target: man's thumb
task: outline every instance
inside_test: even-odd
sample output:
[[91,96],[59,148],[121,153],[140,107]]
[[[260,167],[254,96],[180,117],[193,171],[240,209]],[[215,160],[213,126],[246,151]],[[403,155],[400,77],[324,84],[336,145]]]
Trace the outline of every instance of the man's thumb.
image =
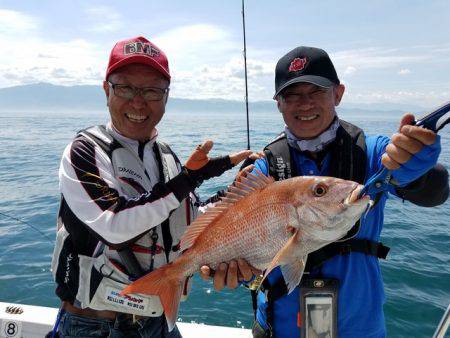
[[196,149],[191,155],[185,164],[185,167],[191,170],[197,170],[201,168],[208,163],[209,159],[207,155],[212,148],[214,143],[210,140],[206,140],[203,144],[199,145]]

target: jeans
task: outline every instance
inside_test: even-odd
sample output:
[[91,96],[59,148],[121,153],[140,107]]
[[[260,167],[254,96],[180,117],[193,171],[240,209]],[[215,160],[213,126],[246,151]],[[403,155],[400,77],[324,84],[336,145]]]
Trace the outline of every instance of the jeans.
[[64,337],[69,338],[73,337],[96,338],[104,337],[105,338],[182,338],[182,337],[176,326],[169,334],[166,321],[164,316],[158,317],[148,317],[144,319],[139,319],[134,324],[130,316],[118,315],[115,320],[103,319],[95,319],[72,314],[68,312],[63,312],[58,329],[59,337]]

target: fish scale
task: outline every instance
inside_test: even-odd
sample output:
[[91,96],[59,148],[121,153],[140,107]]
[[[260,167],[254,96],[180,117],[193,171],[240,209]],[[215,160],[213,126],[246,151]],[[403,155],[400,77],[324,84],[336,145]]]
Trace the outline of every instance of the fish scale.
[[[251,223],[246,221],[245,214],[240,217],[223,217],[217,225],[215,229],[221,229],[220,236],[215,236],[215,233],[210,232],[210,236],[204,239],[204,243],[208,243],[208,250],[205,250],[204,261],[214,269],[222,262],[226,262],[238,257],[244,258],[252,265],[258,268],[268,264],[274,256],[273,251],[278,252],[290,237],[283,228],[273,227],[273,224],[286,224],[288,217],[280,217],[280,213],[275,212],[277,205],[268,205],[269,209],[265,209],[259,216],[260,226],[256,227]],[[229,231],[240,232],[240,236],[229,236],[224,230],[226,227]],[[233,219],[231,224],[229,218]],[[283,205],[277,208],[282,209]],[[230,224],[235,225],[230,228]]]
[[[214,231],[209,231],[205,237],[200,240],[206,245],[203,264],[209,265],[214,269],[222,262],[228,261],[238,257],[245,259],[252,265],[258,268],[268,264],[274,256],[273,251],[278,252],[290,237],[282,227],[274,227],[273,224],[288,224],[289,216],[288,204],[280,202],[269,196],[271,203],[262,203],[264,207],[253,208],[244,213],[237,215],[232,208],[221,218],[217,222],[217,224],[210,224],[215,227]],[[259,216],[256,220],[260,226],[255,227],[254,220],[247,218],[246,214],[257,212]],[[246,205],[256,205],[254,199],[259,197],[255,195],[247,201]],[[228,232],[240,232],[241,236],[230,236]],[[198,249],[202,252],[202,247]]]

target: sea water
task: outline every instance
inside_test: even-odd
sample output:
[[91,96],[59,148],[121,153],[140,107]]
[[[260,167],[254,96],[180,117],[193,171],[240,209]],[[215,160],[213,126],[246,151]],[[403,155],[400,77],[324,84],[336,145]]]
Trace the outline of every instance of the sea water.
[[[76,132],[88,126],[107,122],[108,116],[107,112],[48,111],[44,112],[0,112],[0,293],[0,301],[57,307],[59,302],[55,295],[50,269],[59,198],[58,185],[58,168],[61,154]],[[434,331],[444,310],[450,301],[450,217],[449,202],[434,208],[421,208],[392,197],[387,204],[384,229],[382,235],[383,244],[392,247],[388,260],[381,262],[387,299],[385,313],[389,337],[430,337]],[[246,148],[246,121],[244,112],[199,113],[192,111],[168,111],[159,126],[160,139],[169,142],[183,162],[196,145],[207,139],[215,140],[213,154],[224,154]],[[195,277],[192,292],[188,300],[181,305],[180,321],[249,328],[253,318],[250,293],[244,288],[215,292],[212,284]],[[251,148],[258,151],[282,130],[284,125],[281,116],[274,107],[273,111],[252,113],[250,121]],[[381,134],[390,135],[397,129],[401,115],[387,112],[375,112],[349,113],[342,110],[341,117],[363,128],[367,134]],[[199,190],[201,196],[205,198],[231,183],[236,169],[217,179],[206,182]],[[450,168],[450,128],[441,131],[442,151],[440,162]],[[17,218],[32,225],[36,230],[10,217]]]

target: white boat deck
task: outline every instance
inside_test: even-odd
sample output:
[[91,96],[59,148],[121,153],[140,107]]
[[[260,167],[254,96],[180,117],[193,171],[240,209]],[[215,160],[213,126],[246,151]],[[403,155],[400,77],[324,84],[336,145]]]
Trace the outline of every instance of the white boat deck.
[[[26,338],[43,338],[48,332],[52,330],[59,309],[54,308],[8,303],[0,302],[0,338],[17,338],[21,337]],[[230,338],[252,338],[251,331],[247,329],[234,328],[208,325],[186,323],[178,322],[177,325],[183,337],[184,338],[219,338],[223,337]],[[24,311],[21,313],[13,314],[6,311],[7,307],[19,307]]]

